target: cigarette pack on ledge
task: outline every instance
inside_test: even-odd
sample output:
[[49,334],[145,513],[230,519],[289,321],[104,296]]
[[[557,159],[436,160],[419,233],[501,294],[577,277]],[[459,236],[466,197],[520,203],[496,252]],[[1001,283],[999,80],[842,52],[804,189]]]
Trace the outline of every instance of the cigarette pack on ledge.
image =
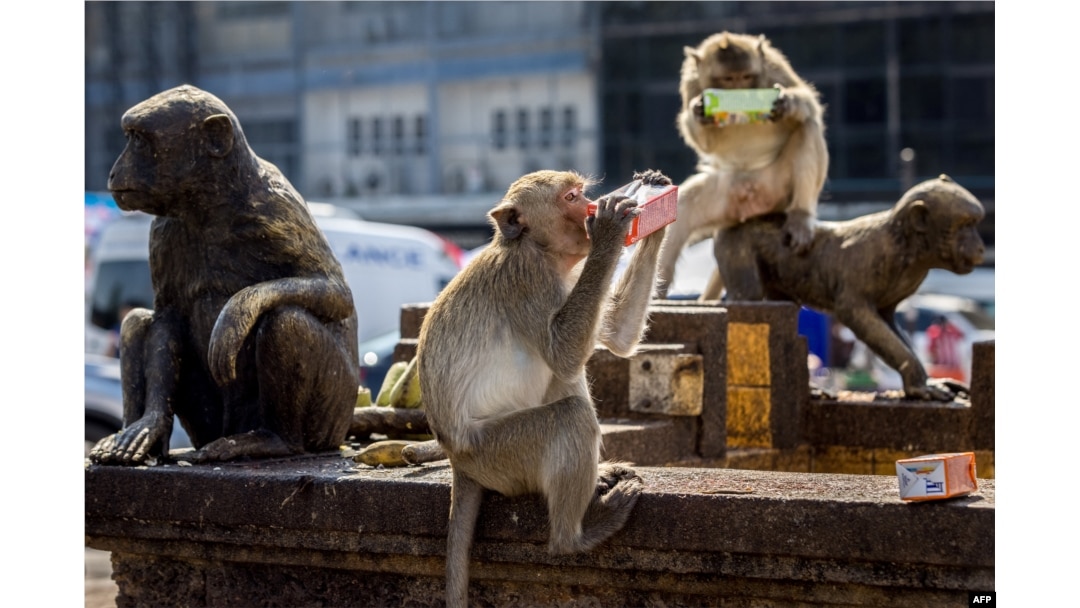
[[755,124],[769,121],[774,102],[779,96],[779,90],[774,87],[764,89],[704,89],[702,96],[705,116],[712,118],[716,124]]
[[[671,223],[676,219],[678,196],[678,187],[674,185],[645,185],[639,180],[634,180],[609,194],[623,194],[637,201],[641,212],[633,221],[629,229],[625,242],[626,247],[631,245]],[[588,212],[590,216],[595,215],[596,203],[589,203]]]
[[943,499],[966,495],[977,490],[975,457],[973,452],[937,454],[899,460],[895,462],[899,481],[900,499],[907,501],[919,501]]

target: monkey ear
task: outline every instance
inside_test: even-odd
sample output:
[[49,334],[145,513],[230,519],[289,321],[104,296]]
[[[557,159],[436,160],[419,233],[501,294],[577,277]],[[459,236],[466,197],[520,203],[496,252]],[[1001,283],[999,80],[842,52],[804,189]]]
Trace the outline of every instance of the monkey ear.
[[929,230],[930,214],[930,210],[926,202],[920,199],[916,199],[903,202],[896,211],[897,216],[905,227],[912,230],[923,234]]
[[208,149],[211,155],[219,158],[228,155],[232,148],[234,143],[234,134],[232,124],[229,118],[224,114],[217,114],[204,119],[203,126],[207,136],[207,141]]
[[696,62],[700,63],[702,58],[702,54],[696,49],[688,46],[684,46],[684,53],[686,57],[693,58]]
[[521,236],[526,230],[526,226],[524,222],[524,218],[513,204],[503,201],[494,209],[488,213],[496,228],[505,240],[514,240]]

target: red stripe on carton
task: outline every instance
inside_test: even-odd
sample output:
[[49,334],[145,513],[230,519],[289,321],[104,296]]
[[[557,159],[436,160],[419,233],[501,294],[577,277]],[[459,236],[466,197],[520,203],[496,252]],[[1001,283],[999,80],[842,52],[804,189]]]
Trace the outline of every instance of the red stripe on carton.
[[[638,201],[639,215],[635,217],[629,229],[625,242],[626,247],[632,245],[676,220],[678,197],[678,185],[643,185],[638,181],[634,181],[612,192],[611,194],[625,194]],[[590,216],[595,215],[596,203],[589,203],[588,212]]]

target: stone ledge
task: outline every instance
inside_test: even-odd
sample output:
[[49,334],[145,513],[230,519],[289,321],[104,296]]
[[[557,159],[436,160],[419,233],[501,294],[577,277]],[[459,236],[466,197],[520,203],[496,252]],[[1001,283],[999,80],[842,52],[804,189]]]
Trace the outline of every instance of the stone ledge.
[[[476,602],[488,605],[702,605],[724,598],[735,605],[836,604],[873,606],[966,605],[967,592],[994,589],[994,481],[981,479],[978,495],[938,503],[910,504],[899,501],[895,477],[781,473],[738,470],[642,467],[645,490],[624,530],[588,554],[554,557],[546,552],[546,511],[539,496],[511,498],[486,494],[473,551],[473,592]],[[136,469],[88,466],[85,472],[86,545],[113,552],[114,575],[120,589],[117,605],[252,605],[271,600],[290,605],[441,605],[450,472],[446,463],[387,470],[368,469],[334,455],[252,463],[183,467],[175,465]]]

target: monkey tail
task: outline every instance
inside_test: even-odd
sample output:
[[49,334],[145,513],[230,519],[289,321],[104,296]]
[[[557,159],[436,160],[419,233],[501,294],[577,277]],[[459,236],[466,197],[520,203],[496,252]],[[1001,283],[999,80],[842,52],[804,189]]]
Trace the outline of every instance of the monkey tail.
[[585,551],[590,550],[620,530],[625,524],[642,491],[643,481],[635,471],[624,463],[607,462],[600,464],[599,473],[598,492],[586,511],[582,524],[582,534],[578,550]]
[[453,473],[446,564],[446,608],[467,608],[470,551],[482,496],[482,487],[453,466]]

